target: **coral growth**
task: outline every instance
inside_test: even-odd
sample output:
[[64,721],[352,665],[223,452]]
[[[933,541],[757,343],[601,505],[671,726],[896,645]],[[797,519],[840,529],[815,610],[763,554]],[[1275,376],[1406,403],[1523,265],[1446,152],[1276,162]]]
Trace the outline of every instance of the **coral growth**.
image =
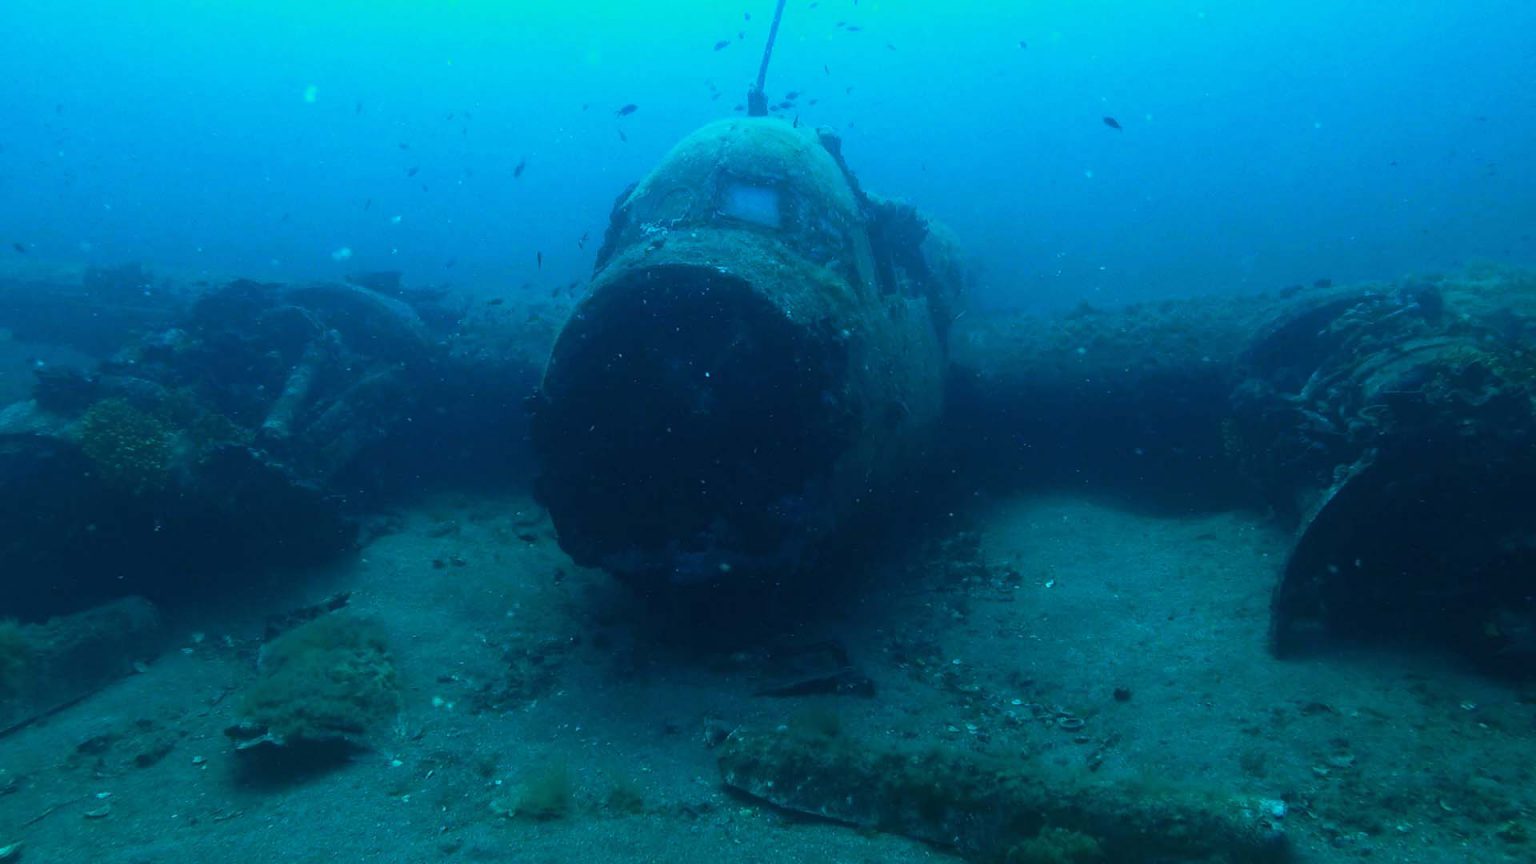
[[114,488],[140,495],[164,489],[169,479],[170,433],[163,421],[123,400],[114,398],[98,401],[81,417],[80,446],[85,455],[95,463],[102,479]]

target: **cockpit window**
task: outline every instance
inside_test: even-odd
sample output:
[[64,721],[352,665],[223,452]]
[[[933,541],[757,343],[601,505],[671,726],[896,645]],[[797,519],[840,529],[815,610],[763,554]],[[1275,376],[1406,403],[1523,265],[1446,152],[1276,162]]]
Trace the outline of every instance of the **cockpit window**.
[[721,215],[776,230],[780,229],[784,222],[781,206],[781,192],[776,187],[731,180],[724,183],[718,206]]

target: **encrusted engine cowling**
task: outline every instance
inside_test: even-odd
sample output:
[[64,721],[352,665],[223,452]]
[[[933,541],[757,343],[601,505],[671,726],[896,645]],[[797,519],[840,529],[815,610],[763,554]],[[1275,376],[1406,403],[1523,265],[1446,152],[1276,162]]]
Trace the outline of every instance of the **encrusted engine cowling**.
[[713,123],[684,140],[617,204],[590,289],[558,336],[534,404],[533,441],[542,465],[537,490],[552,516],[563,548],[578,562],[654,583],[697,582],[795,570],[857,510],[873,508],[925,451],[943,406],[944,336],[960,286],[953,252],[910,207],[875,200],[861,192],[840,161],[835,140],[768,118]]
[[1274,596],[1271,636],[1277,653],[1295,654],[1330,636],[1438,643],[1488,666],[1528,674],[1536,669],[1536,473],[1536,363],[1530,352],[1536,296],[1513,285],[1412,282],[1390,287],[1342,291],[1288,312],[1255,341],[1240,370],[1243,380],[1235,392],[1232,432],[1281,511],[1293,507],[1300,529]]

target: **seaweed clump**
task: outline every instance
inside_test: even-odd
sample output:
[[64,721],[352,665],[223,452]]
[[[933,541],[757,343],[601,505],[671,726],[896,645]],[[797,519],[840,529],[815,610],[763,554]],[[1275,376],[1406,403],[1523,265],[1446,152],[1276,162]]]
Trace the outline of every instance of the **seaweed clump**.
[[340,613],[320,617],[282,634],[264,646],[261,659],[262,677],[245,694],[241,713],[273,743],[356,741],[393,719],[399,709],[399,689],[397,673],[381,628],[370,620]]
[[1091,864],[1105,860],[1103,850],[1097,839],[1080,832],[1061,828],[1045,828],[1037,835],[1022,842],[1008,850],[1005,860],[1007,864]]
[[113,487],[139,496],[164,489],[169,480],[170,434],[166,424],[158,418],[134,406],[123,398],[103,399],[90,407],[81,419],[80,446],[83,453],[96,465],[103,481]]
[[33,661],[33,649],[20,624],[14,620],[0,620],[0,700],[8,700],[22,693],[26,689]]
[[618,815],[637,815],[643,813],[646,808],[644,794],[640,787],[631,777],[619,777],[614,780],[606,798],[607,810]]
[[529,773],[514,794],[491,802],[493,812],[506,817],[546,821],[564,818],[571,812],[574,796],[574,784],[569,767],[563,763],[556,762],[548,764]]

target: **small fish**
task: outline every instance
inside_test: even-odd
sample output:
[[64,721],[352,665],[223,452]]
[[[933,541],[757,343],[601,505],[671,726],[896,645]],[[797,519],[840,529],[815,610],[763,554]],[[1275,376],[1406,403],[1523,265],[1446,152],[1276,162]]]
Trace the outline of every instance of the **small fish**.
[[627,143],[627,137],[623,130],[619,128],[618,132],[618,136],[621,142]]
[[829,65],[824,64],[823,69],[825,75],[830,76],[830,70]]
[[20,242],[13,242],[11,245],[16,252],[20,254],[28,254],[29,249],[26,245]]
[[542,251],[536,251],[536,269],[541,270],[543,258]]
[[360,115],[363,111],[363,103],[360,101],[356,101],[354,111],[355,115]]
[[406,171],[408,177],[414,177],[418,174],[420,169],[419,166],[413,166]]
[[521,177],[526,167],[526,157],[518,162],[513,171],[513,175],[515,179]]
[[897,47],[892,43],[887,42],[885,46],[888,50],[893,51],[898,51]]
[[798,98],[800,94],[799,91],[789,91],[785,96],[785,100],[792,101]]
[[792,128],[799,128],[800,124],[800,117],[798,114],[794,116],[792,124]]
[[743,19],[749,22],[752,20],[750,12],[744,12]]
[[616,116],[621,117],[627,116],[634,113],[638,108],[638,104],[630,103],[622,106],[615,112]]
[[1018,44],[1021,49],[1027,49],[1028,46],[1026,40],[1019,40]]
[[745,110],[745,106],[741,104],[734,105],[732,110],[739,113]]
[[451,258],[446,260],[444,264],[445,269],[452,269],[456,264],[456,258]]
[[855,32],[860,32],[863,28],[857,25],[850,25],[845,28],[846,32],[854,33]]
[[720,40],[715,43],[713,50],[717,52],[722,50],[732,44],[727,40]]
[[1327,289],[1332,287],[1333,283],[1331,279],[1327,278],[1319,278],[1312,283],[1314,288],[1319,289]]
[[493,306],[497,306],[501,305],[505,302],[505,298],[497,297],[498,298],[493,298],[487,301],[487,305]]
[[363,210],[367,211],[371,209],[374,200],[370,198],[366,200]]
[[589,237],[589,232],[583,232],[577,243],[579,250],[583,249]]
[[1122,130],[1122,127],[1118,120],[1110,116],[1106,116],[1102,118],[1102,122],[1111,129]]

